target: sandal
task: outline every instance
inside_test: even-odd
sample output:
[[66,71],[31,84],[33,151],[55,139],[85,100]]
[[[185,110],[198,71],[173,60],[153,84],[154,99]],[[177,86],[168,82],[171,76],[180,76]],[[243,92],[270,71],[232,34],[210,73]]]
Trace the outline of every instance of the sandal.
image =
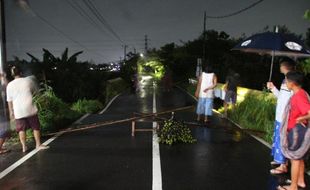
[[273,161],[269,163],[272,165],[281,165],[275,161]]
[[277,190],[288,190],[289,186],[279,186],[278,185]]
[[271,168],[270,173],[274,175],[284,174],[288,172],[287,170],[283,170],[279,169],[275,168],[277,169],[272,169]]

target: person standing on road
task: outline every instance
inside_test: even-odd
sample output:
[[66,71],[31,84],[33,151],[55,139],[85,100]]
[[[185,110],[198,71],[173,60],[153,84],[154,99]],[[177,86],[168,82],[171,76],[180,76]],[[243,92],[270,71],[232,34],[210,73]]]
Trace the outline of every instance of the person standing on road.
[[237,87],[239,83],[239,79],[240,77],[238,73],[236,73],[232,75],[228,75],[226,82],[224,86],[225,95],[224,102],[224,106],[225,116],[227,116],[227,112],[229,104],[231,104],[233,109],[234,109],[237,99]]
[[[286,79],[284,79],[281,85],[280,90],[278,90],[272,82],[268,82],[267,84],[267,88],[271,90],[273,94],[277,97],[276,114],[274,131],[273,138],[272,152],[273,160],[270,165],[280,165],[279,167],[270,170],[271,174],[278,174],[287,173],[288,169],[287,168],[287,161],[283,154],[281,149],[280,130],[281,127],[283,122],[284,114],[285,109],[288,103],[290,98],[293,94],[287,87],[286,83]],[[280,72],[286,76],[287,73],[294,70],[295,66],[295,62],[288,58],[286,58],[280,61]]]
[[[3,146],[5,142],[10,136],[9,126],[7,122],[6,114],[4,113],[2,113],[0,117],[0,122],[1,120],[0,127],[0,155],[6,153],[10,151]],[[5,100],[5,92],[7,84],[7,81],[5,75],[2,73],[0,73],[1,83],[1,97]],[[6,101],[1,101],[4,103]],[[7,110],[3,110],[4,112]]]
[[278,189],[285,190],[291,190],[306,189],[305,177],[305,162],[308,158],[309,151],[310,145],[310,131],[309,127],[310,113],[310,98],[306,91],[302,87],[303,82],[304,78],[303,74],[298,72],[290,72],[285,76],[287,77],[286,81],[288,89],[292,90],[293,94],[289,102],[289,105],[286,110],[285,114],[287,119],[286,119],[281,128],[281,145],[282,151],[285,156],[290,159],[291,163],[291,182],[290,186],[279,186]]
[[33,95],[37,90],[36,86],[33,81],[33,80],[28,77],[23,77],[22,78],[20,68],[14,65],[11,69],[11,74],[15,79],[9,83],[7,87],[7,100],[9,108],[10,118],[11,120],[15,120],[16,125],[16,129],[19,134],[20,141],[22,145],[22,151],[25,152],[27,151],[26,140],[26,129],[32,128],[34,136],[37,149],[45,149],[50,148],[41,144],[40,136],[40,125],[37,113],[39,111],[33,101]]
[[216,87],[217,83],[217,77],[213,71],[212,67],[211,66],[207,66],[204,73],[203,71],[201,75],[200,75],[196,90],[195,95],[198,99],[198,103],[196,112],[197,114],[197,121],[201,121],[201,116],[204,116],[204,123],[208,122],[208,116],[212,115],[213,104],[214,94],[214,88]]

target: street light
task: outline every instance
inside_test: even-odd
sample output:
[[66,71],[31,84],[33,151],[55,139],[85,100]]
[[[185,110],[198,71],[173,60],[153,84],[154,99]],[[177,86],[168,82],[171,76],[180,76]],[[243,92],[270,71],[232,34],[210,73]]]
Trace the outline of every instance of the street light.
[[143,53],[142,53],[140,53],[140,57],[142,57],[143,59],[144,55]]

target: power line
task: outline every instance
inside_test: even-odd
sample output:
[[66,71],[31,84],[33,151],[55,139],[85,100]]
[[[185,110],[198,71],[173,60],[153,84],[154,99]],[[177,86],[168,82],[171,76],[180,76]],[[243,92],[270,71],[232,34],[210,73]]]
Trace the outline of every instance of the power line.
[[73,1],[67,0],[67,2],[78,14],[89,22],[96,28],[105,34],[107,34],[106,31],[105,31],[99,26],[98,25],[89,15],[79,4],[77,1]]
[[32,10],[36,17],[37,17],[46,24],[52,28],[56,31],[63,35],[65,37],[78,45],[83,48],[95,54],[96,54],[101,57],[103,56],[104,57],[103,55],[96,52],[94,52],[90,50],[85,46],[79,42],[75,40],[66,34],[55,26],[49,22],[45,18],[41,16],[33,9]]
[[104,17],[102,16],[98,10],[90,0],[83,0],[84,3],[93,14],[103,25],[104,26],[109,30],[107,31],[110,31],[115,38],[119,40],[123,45],[124,43],[119,36],[114,30]]
[[206,15],[206,18],[215,19],[220,19],[229,17],[237,15],[250,9],[263,2],[265,0],[260,0],[256,2],[255,2],[248,6],[235,12],[224,15],[218,16],[210,16]]

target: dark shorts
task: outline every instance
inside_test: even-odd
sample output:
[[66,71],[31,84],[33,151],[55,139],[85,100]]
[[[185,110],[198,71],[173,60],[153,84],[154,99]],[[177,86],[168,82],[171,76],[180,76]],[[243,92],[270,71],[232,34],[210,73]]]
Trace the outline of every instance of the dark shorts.
[[26,118],[16,119],[16,131],[18,132],[22,131],[26,131],[26,130],[31,128],[33,130],[40,130],[40,126],[39,119],[37,115],[33,115],[35,116],[31,116]]
[[225,95],[225,97],[224,101],[227,103],[236,104],[237,97],[237,93],[233,91],[227,91]]

